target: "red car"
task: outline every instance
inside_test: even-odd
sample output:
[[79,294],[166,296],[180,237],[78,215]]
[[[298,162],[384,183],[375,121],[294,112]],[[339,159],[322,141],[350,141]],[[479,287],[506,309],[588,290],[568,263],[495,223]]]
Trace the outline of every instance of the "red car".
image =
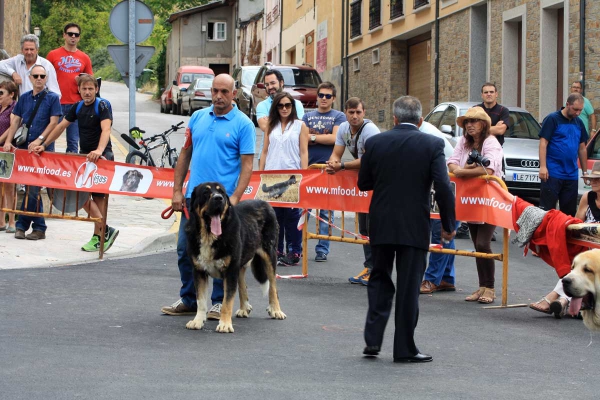
[[171,91],[172,85],[171,83],[163,92],[160,98],[160,112],[163,113],[169,113],[172,109],[172,104],[173,104]]

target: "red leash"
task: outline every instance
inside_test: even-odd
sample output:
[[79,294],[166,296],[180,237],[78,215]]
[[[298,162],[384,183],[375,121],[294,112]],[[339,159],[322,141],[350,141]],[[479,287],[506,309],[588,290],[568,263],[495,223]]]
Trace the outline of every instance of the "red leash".
[[[169,219],[172,215],[174,212],[173,208],[174,207],[170,206],[164,210],[161,214],[161,217],[164,219]],[[184,204],[183,209],[183,211],[185,215],[186,219],[190,220],[189,219],[189,213],[187,208]]]

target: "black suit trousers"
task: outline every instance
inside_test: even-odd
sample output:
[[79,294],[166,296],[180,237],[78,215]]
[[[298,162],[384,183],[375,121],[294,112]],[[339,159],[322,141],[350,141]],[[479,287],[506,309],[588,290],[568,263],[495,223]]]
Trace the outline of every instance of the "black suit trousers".
[[393,354],[394,358],[415,356],[419,351],[414,341],[414,331],[417,325],[419,310],[418,302],[420,286],[426,266],[427,251],[415,247],[399,245],[372,245],[373,269],[371,273],[367,290],[369,306],[364,334],[366,345],[371,346],[381,346],[386,325],[390,316],[395,289],[392,277],[393,264],[395,258],[397,271],[394,346]]

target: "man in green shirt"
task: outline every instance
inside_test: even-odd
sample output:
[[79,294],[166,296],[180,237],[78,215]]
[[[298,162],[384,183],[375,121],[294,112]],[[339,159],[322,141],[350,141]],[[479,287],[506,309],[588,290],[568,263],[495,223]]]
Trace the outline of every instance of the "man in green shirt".
[[[588,136],[588,140],[591,134],[596,132],[596,118],[594,112],[594,108],[590,100],[583,96],[584,102],[584,106],[582,111],[579,117],[582,121],[586,129]],[[571,86],[571,93],[577,93],[582,94],[582,85],[581,81],[574,81]]]

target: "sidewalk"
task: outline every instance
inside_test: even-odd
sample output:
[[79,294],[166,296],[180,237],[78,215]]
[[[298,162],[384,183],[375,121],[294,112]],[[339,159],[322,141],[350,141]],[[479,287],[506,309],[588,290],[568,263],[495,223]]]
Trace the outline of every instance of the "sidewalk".
[[[170,203],[161,199],[148,200],[140,197],[112,195],[109,197],[108,216],[108,224],[121,232],[108,252],[104,253],[104,260],[175,249],[178,226],[175,214],[168,220],[161,219],[161,213]],[[0,232],[0,269],[43,267],[77,264],[98,261],[98,252],[83,252],[80,247],[90,240],[93,232],[93,224],[89,222],[65,220],[47,218],[46,239],[37,241],[14,239],[14,235]],[[113,130],[111,140],[116,161],[124,162],[127,150],[114,138],[120,134]],[[56,141],[56,152],[64,152],[66,148],[65,134]],[[81,215],[87,215],[84,210],[80,210]]]

